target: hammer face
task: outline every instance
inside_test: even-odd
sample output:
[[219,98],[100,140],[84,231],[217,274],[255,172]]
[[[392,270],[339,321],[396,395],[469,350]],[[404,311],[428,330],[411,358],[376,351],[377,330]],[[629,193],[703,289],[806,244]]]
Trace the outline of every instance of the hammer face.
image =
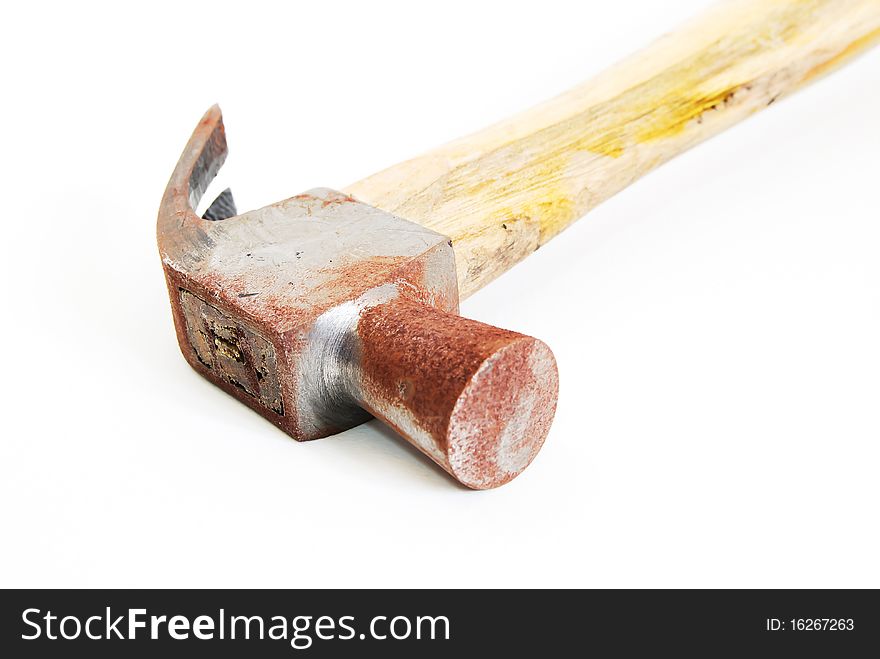
[[339,432],[369,418],[359,404],[357,364],[357,319],[363,308],[401,296],[448,313],[459,310],[453,250],[444,236],[328,189],[316,189],[279,203],[226,220],[205,223],[183,250],[162,255],[181,351],[197,371],[299,440],[315,439]]

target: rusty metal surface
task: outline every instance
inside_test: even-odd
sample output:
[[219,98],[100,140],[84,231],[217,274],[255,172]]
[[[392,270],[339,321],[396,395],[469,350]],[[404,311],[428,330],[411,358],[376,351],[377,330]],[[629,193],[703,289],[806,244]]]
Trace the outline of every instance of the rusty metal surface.
[[277,375],[277,361],[274,347],[269,341],[243,326],[208,303],[185,290],[180,290],[180,302],[186,322],[187,337],[196,357],[204,367],[211,370],[215,377],[235,387],[247,395],[256,399],[264,406],[276,414],[284,415],[282,398]]
[[500,485],[521,472],[539,450],[552,420],[558,385],[555,363],[548,347],[535,339],[459,317],[453,245],[442,235],[328,189],[316,189],[275,204],[225,219],[220,212],[213,221],[199,217],[192,211],[226,155],[225,136],[219,110],[213,107],[196,129],[170,181],[158,219],[158,240],[181,351],[194,369],[298,440],[316,439],[344,430],[369,418],[368,412],[380,417],[465,485],[479,489]]
[[539,340],[448,313],[401,296],[362,312],[358,327],[362,405],[410,438],[413,443],[468,487],[483,489],[502,485],[523,471],[542,446],[554,414],[558,390],[557,368],[551,351]]

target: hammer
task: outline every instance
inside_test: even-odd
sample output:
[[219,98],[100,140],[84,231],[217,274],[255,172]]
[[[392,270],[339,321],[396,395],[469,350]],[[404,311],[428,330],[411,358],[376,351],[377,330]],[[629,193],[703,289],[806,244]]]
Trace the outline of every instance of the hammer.
[[186,360],[199,373],[300,441],[327,437],[378,416],[465,486],[481,490],[502,485],[521,473],[540,450],[554,417],[559,378],[553,354],[541,340],[458,316],[460,302],[547,242],[584,214],[655,167],[841,64],[880,39],[880,0],[736,0],[723,3],[590,81],[529,111],[380,172],[339,191],[320,187],[257,210],[238,214],[230,189],[224,190],[201,217],[194,210],[228,154],[220,108],[210,108],[195,129],[168,183],[158,215],[157,236],[179,345]]

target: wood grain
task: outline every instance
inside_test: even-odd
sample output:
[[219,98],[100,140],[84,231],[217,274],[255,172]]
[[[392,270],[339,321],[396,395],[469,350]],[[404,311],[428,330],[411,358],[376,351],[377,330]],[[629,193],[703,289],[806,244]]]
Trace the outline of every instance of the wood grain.
[[733,0],[721,4],[586,83],[517,116],[378,173],[346,188],[346,192],[361,200],[450,236],[455,249],[461,297],[471,294],[540,247],[588,211],[657,166],[831,70],[880,40],[880,0]]

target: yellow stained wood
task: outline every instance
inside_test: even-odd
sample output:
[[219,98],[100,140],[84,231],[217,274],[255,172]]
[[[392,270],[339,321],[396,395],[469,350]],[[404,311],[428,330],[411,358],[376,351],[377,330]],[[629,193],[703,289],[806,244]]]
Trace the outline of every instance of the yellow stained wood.
[[454,240],[461,296],[465,298],[522,259],[600,203],[663,162],[724,129],[837,66],[880,40],[880,0],[736,0],[725,2],[577,88],[520,115],[385,170],[346,188],[346,192],[368,203],[443,233]]

